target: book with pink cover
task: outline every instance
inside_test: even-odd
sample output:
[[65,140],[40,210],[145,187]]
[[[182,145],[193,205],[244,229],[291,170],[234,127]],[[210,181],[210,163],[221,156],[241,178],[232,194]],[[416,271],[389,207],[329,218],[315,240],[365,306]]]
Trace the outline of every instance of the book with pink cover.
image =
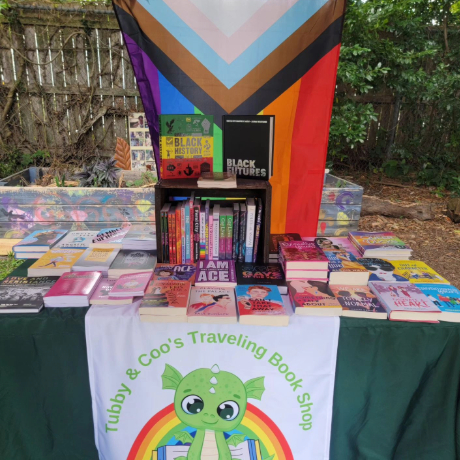
[[113,279],[108,279],[107,277],[103,277],[99,282],[90,300],[91,305],[123,305],[128,304],[133,302],[133,297],[118,297],[110,298],[109,295],[115,284],[117,280]]
[[237,322],[237,314],[234,290],[225,288],[213,287],[200,287],[196,286],[191,288],[190,302],[187,310],[188,322],[193,323],[232,324]]
[[45,307],[89,306],[89,301],[99,282],[102,277],[101,272],[88,271],[84,272],[70,272],[64,273],[44,297]]
[[347,237],[318,237],[313,239],[316,244],[320,249],[324,251],[335,252],[347,252],[351,254],[356,257],[360,257],[360,253]]
[[143,296],[148,285],[153,275],[151,271],[147,272],[143,272],[122,275],[116,282],[114,286],[109,294],[109,298]]
[[328,270],[328,259],[313,241],[288,241],[288,242],[279,242],[279,261],[282,265],[285,271],[292,269],[307,269]]

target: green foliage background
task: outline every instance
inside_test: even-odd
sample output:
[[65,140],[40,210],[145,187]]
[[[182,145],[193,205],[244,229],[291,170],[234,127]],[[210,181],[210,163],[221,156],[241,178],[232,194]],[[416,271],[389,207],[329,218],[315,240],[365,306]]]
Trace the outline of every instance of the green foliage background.
[[[416,177],[420,183],[460,191],[460,59],[460,2],[433,0],[348,0],[338,73],[336,97],[332,115],[328,159],[328,166],[338,169],[370,170],[383,172],[389,176]],[[394,144],[389,131],[378,127],[376,146],[370,149],[365,146],[371,121],[377,120],[376,103],[382,95],[394,101],[400,100],[400,126],[404,131],[403,137],[397,135]]]

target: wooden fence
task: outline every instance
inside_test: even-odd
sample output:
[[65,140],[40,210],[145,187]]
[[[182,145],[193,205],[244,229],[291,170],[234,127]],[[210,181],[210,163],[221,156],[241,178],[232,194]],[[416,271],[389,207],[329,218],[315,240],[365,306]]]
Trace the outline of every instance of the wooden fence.
[[85,159],[99,153],[113,155],[117,136],[127,138],[127,116],[129,112],[143,111],[131,63],[117,22],[111,6],[84,7],[68,5],[55,7],[29,5],[16,6],[0,19],[0,139],[2,145],[33,153],[39,150],[47,151],[64,162]]

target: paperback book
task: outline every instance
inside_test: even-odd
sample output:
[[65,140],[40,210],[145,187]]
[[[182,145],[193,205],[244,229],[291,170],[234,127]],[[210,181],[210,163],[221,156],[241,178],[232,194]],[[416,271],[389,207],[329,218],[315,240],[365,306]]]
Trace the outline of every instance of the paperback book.
[[327,238],[323,237],[319,237],[314,239],[315,242],[320,249],[324,251],[333,252],[346,252],[351,254],[356,257],[360,257],[360,253],[347,237],[329,237]]
[[249,285],[247,286],[237,286],[235,289],[238,303],[239,319],[240,324],[270,326],[288,326],[289,322],[289,317],[284,306],[282,298],[276,285]]
[[394,263],[389,261],[377,258],[359,258],[356,260],[370,272],[369,281],[377,281],[400,282],[408,282],[407,278],[406,278],[395,272],[396,270]]
[[233,289],[229,289],[217,287],[207,287],[195,286],[191,288],[190,302],[187,311],[188,323],[230,324],[237,323],[237,315],[234,291]]
[[90,300],[91,305],[124,305],[133,303],[133,297],[116,297],[110,298],[109,295],[115,284],[117,280],[113,279],[108,279],[107,277],[103,277],[99,282]]
[[450,284],[449,282],[430,267],[423,262],[417,261],[395,260],[391,262],[395,267],[395,273],[404,278],[410,282],[415,284],[422,283],[426,284],[430,283],[437,284]]
[[441,316],[441,311],[416,285],[409,283],[370,282],[369,286],[372,291],[378,298],[387,310],[389,319],[395,321],[409,321],[432,322],[438,322]]
[[342,251],[323,251],[329,262],[329,285],[338,284],[350,284],[363,286],[367,286],[369,278],[369,273],[357,260],[353,254]]
[[197,178],[204,172],[212,172],[213,166],[213,129],[214,123],[213,116],[193,114],[194,115],[160,115],[159,119],[160,131],[160,156],[161,178],[166,179]]
[[44,297],[45,307],[86,307],[90,305],[90,300],[102,276],[101,272],[93,271],[87,271],[85,272],[68,272],[63,274]]
[[150,281],[153,275],[151,271],[147,271],[149,272],[144,272],[122,275],[116,282],[114,286],[109,294],[109,298],[120,297],[130,297],[143,296]]
[[271,259],[278,260],[279,254],[279,242],[298,241],[303,241],[300,235],[296,233],[286,233],[284,234],[271,234],[269,242],[269,258]]
[[122,249],[145,250],[156,250],[156,231],[154,225],[138,224],[132,224],[129,229],[122,241]]
[[154,280],[149,283],[141,305],[138,312],[142,315],[167,316],[182,316],[186,317],[190,294],[191,285],[189,281],[163,280]]
[[235,266],[235,262],[232,260],[199,260],[197,263],[195,286],[207,286],[230,287],[235,287],[237,283]]
[[154,280],[171,280],[188,281],[193,285],[195,281],[196,266],[191,264],[172,264],[158,263],[154,271]]
[[43,308],[44,302],[43,297],[53,286],[60,277],[39,276],[41,277],[29,277],[7,276],[0,284],[0,313],[37,313]]
[[330,289],[327,282],[312,280],[294,280],[288,282],[288,286],[290,299],[295,311],[295,315],[314,316],[339,316],[343,313],[341,305]]
[[237,285],[250,285],[254,284],[263,285],[276,285],[281,295],[287,294],[287,288],[286,281],[284,277],[284,273],[280,264],[276,263],[244,263],[236,265],[237,281]]
[[378,319],[387,319],[387,312],[372,291],[366,286],[344,285],[334,285],[329,287],[339,302],[342,307],[342,316],[359,318]]
[[99,271],[106,275],[112,263],[115,259],[120,249],[106,248],[87,248],[72,267],[72,271],[76,272],[87,271]]
[[99,231],[71,231],[54,246],[56,248],[82,248],[84,249],[89,248],[94,238],[98,235]]
[[122,275],[131,273],[153,271],[156,265],[156,251],[152,250],[131,250],[122,249],[118,253],[111,264],[108,273],[109,278],[118,278]]
[[460,322],[460,291],[454,286],[442,284],[418,284],[417,287],[441,310],[440,321],[456,322]]
[[44,253],[54,246],[57,243],[68,233],[68,230],[52,229],[54,230],[37,230],[27,236],[13,247],[13,251],[16,253],[34,253],[32,252]]
[[305,269],[327,270],[329,261],[323,252],[318,248],[314,242],[306,241],[292,241],[288,242],[279,242],[279,260],[284,270],[297,269]]
[[73,266],[79,259],[85,251],[85,249],[59,248],[52,248],[42,256],[28,268],[28,276],[32,277],[41,276],[60,276],[64,273],[71,271]]
[[349,233],[348,237],[353,244],[358,250],[362,257],[377,257],[385,259],[398,260],[407,260],[411,255],[412,251],[410,247],[406,244],[392,232],[362,232],[354,231]]
[[123,239],[128,232],[130,227],[119,227],[117,228],[112,228],[102,229],[92,241],[89,247],[96,248],[104,248],[121,249],[123,244],[122,245]]

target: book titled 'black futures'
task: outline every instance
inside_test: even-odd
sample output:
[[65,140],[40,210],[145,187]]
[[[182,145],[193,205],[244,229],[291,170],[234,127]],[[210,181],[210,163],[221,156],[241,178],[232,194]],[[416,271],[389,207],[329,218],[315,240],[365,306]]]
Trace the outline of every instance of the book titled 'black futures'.
[[275,117],[267,115],[253,116],[245,116],[223,115],[223,144],[224,166],[225,171],[236,174],[237,178],[247,178],[265,180],[269,180],[272,175],[273,167],[274,137]]

